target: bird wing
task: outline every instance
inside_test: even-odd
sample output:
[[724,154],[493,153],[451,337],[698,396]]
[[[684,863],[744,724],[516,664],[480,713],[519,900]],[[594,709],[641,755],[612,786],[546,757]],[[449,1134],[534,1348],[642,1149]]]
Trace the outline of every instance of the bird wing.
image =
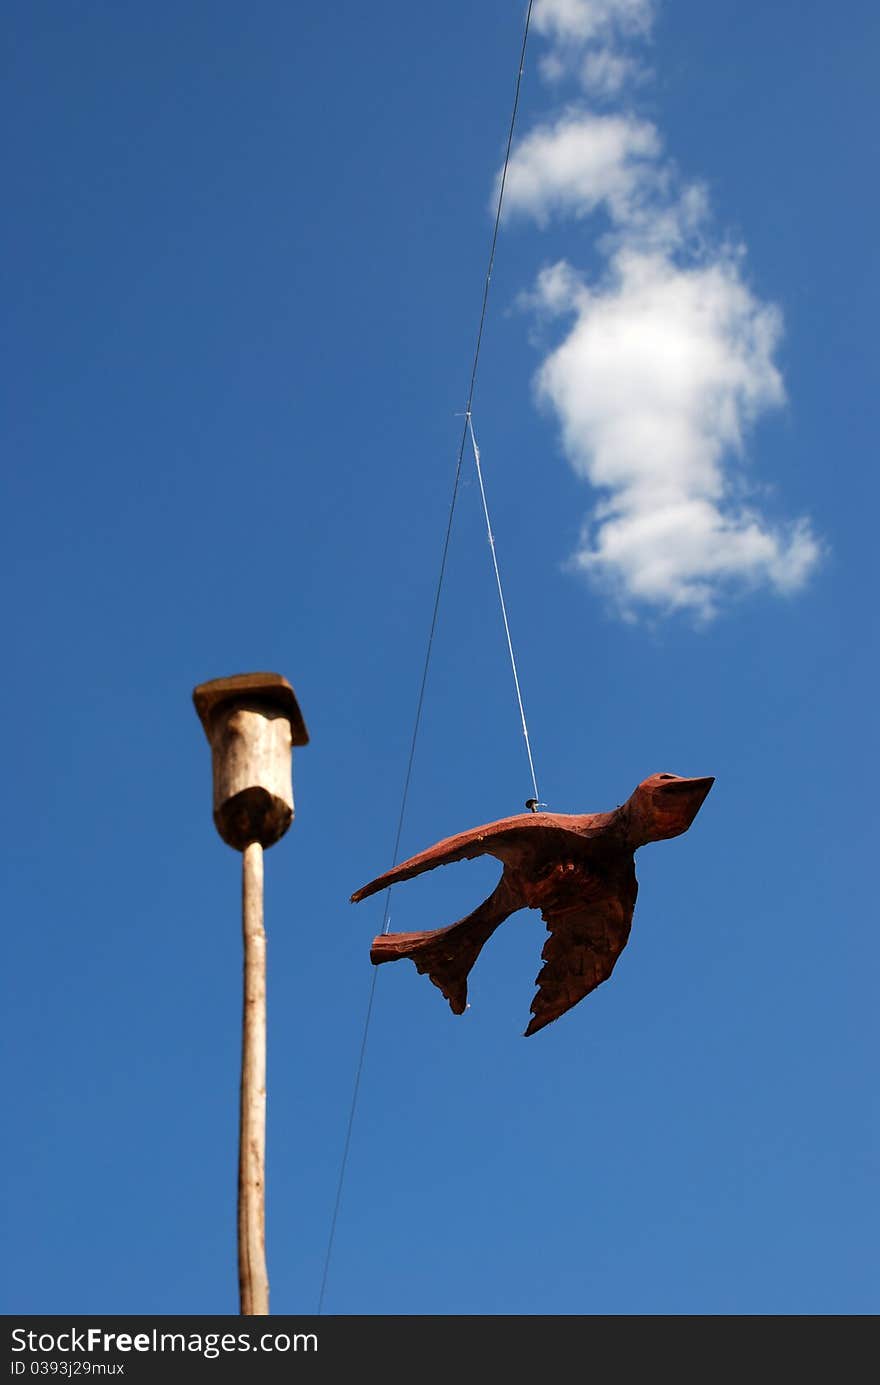
[[358,890],[351,897],[352,902],[357,902],[394,884],[413,877],[438,866],[483,855],[492,855],[503,863],[525,863],[535,850],[546,857],[552,855],[555,847],[554,836],[558,837],[559,855],[564,855],[567,838],[583,842],[583,834],[573,827],[578,819],[565,815],[545,813],[527,813],[493,822],[447,838],[395,867]]
[[546,904],[541,911],[549,932],[542,952],[543,966],[536,980],[538,989],[531,1006],[532,1018],[524,1034],[531,1035],[558,1018],[609,977],[629,937],[637,890],[635,871],[614,875],[613,880],[601,876],[591,877],[579,891],[579,897]]

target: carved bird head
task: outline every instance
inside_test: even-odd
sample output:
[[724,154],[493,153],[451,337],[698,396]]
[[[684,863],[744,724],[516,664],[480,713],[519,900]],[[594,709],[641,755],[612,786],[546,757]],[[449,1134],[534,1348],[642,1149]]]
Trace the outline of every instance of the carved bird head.
[[669,773],[655,773],[639,784],[625,805],[630,833],[635,846],[675,837],[687,831],[691,825],[714,782],[714,777],[686,778]]

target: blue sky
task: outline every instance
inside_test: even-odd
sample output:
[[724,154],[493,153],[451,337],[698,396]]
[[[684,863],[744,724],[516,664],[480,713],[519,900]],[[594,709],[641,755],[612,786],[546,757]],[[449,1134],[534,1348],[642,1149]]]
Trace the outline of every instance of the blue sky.
[[[270,971],[268,1249],[274,1312],[314,1312],[371,975],[368,944],[381,925],[381,900],[346,902],[390,861],[460,431],[524,14],[521,4],[375,5],[28,3],[6,6],[7,366],[3,503],[6,995],[5,1312],[234,1313],[239,970],[238,861],[211,826],[209,752],[189,698],[196,682],[237,671],[275,668],[295,684],[313,740],[295,757],[296,824],[266,861]],[[559,813],[610,809],[652,770],[718,777],[690,833],[641,851],[634,932],[611,981],[534,1039],[522,1039],[545,931],[537,914],[517,914],[483,952],[462,1019],[407,962],[381,970],[327,1296],[328,1313],[835,1314],[877,1311],[875,935],[869,865],[875,846],[877,189],[872,173],[879,15],[870,4],[537,0],[474,409],[542,796]],[[465,466],[402,843],[406,856],[453,832],[521,810],[530,788],[475,479]],[[450,923],[486,894],[495,868],[482,860],[423,877],[393,892],[393,929]]]

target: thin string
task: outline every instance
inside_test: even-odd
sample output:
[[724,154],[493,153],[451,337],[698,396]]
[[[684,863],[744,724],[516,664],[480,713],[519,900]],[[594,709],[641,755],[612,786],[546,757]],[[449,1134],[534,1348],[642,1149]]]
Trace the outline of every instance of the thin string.
[[[528,1],[514,95],[487,269],[484,282],[479,321],[468,391],[465,419],[459,449],[424,662],[419,691],[392,858],[392,869],[397,863],[423,708],[428,675],[438,618],[441,594],[446,571],[455,511],[463,464],[487,310],[491,277],[493,270],[514,131],[519,102],[533,2]],[[317,1313],[322,1313],[351,1142],[376,988],[378,969],[374,969],[372,977],[330,1228],[324,1263]],[[382,933],[387,933],[390,923],[390,902],[391,890],[390,886],[385,897]]]
[[468,411],[467,424],[469,429],[490,548],[515,689],[534,793],[534,804],[537,809],[540,797],[516,663],[494,539],[487,502],[479,448],[475,436],[471,414]]
[[333,1211],[325,1256],[317,1310],[318,1315],[322,1314],[332,1253],[351,1141],[359,1091],[376,988],[378,969],[374,967],[370,988],[350,1109]]

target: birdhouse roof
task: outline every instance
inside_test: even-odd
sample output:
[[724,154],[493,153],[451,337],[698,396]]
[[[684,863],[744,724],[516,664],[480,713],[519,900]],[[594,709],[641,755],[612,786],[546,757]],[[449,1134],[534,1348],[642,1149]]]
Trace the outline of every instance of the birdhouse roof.
[[218,706],[231,701],[256,701],[284,712],[290,720],[293,746],[308,744],[309,736],[295,693],[290,683],[280,674],[269,672],[255,672],[214,679],[197,686],[192,694],[195,707],[207,734],[209,720]]

